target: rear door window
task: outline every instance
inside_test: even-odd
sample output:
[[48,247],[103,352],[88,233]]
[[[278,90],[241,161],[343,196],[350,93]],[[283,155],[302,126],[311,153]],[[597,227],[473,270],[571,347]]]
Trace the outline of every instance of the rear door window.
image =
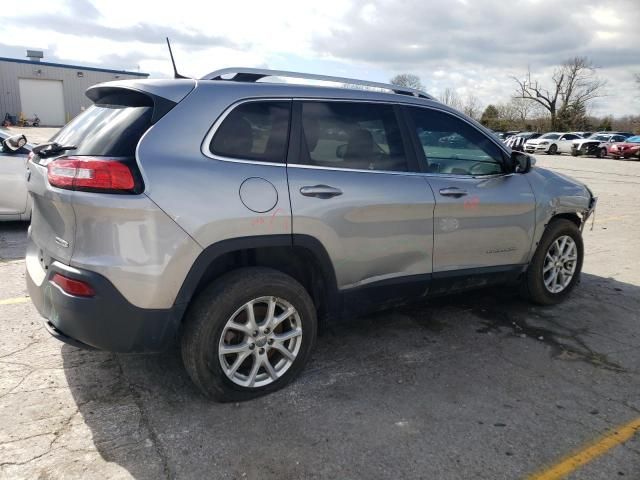
[[60,130],[51,140],[63,145],[75,145],[77,149],[68,151],[69,154],[80,155],[120,157],[134,157],[136,148],[140,138],[152,124],[153,100],[145,95],[134,92],[119,92],[104,96],[95,104],[90,107]]
[[392,105],[357,102],[302,102],[302,114],[303,144],[301,161],[308,164],[326,167],[339,168],[406,172],[409,169],[399,125]]
[[223,120],[210,143],[210,150],[212,154],[223,157],[277,163],[284,163],[286,159],[286,153],[290,119],[291,101],[256,101],[241,104],[233,109]]

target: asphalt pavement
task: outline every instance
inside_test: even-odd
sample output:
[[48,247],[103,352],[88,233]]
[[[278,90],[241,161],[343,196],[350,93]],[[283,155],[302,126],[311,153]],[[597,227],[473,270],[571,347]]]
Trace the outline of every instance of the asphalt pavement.
[[160,355],[121,355],[79,350],[49,338],[25,292],[23,259],[27,225],[16,223],[0,224],[0,478],[55,478],[388,479],[468,479],[561,478],[552,476],[564,471],[572,479],[640,478],[640,396],[637,389],[640,378],[640,162],[540,156],[537,164],[585,181],[600,198],[595,223],[584,231],[586,253],[581,283],[566,303],[553,307],[535,307],[520,300],[512,288],[504,287],[440,299],[432,303],[392,310],[361,318],[349,318],[322,327],[313,359],[296,383],[272,395],[240,404],[215,404],[203,398],[191,384],[182,367],[177,349]]

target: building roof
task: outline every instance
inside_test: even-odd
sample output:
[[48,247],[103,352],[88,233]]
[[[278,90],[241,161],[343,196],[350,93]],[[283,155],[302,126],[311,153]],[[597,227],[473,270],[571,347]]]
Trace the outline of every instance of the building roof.
[[66,64],[56,63],[41,61],[36,61],[3,57],[0,57],[0,62],[3,61],[17,63],[37,65],[44,66],[73,69],[78,70],[94,71],[101,72],[133,76],[144,77],[148,77],[149,73],[133,72],[122,70],[107,69],[103,68],[85,66]]

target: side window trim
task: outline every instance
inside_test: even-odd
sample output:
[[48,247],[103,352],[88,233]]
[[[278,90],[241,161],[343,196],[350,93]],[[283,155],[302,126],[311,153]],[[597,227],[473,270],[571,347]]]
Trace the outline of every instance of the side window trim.
[[[255,164],[273,166],[286,167],[289,156],[289,149],[293,124],[293,97],[260,97],[258,98],[247,98],[238,100],[227,107],[216,119],[205,136],[201,144],[201,153],[208,158],[216,160],[234,163]],[[282,162],[275,162],[227,157],[215,154],[210,149],[211,141],[226,118],[237,108],[246,103],[255,103],[257,102],[289,102],[290,106],[289,111],[289,124],[286,141],[285,153],[285,157]]]
[[[504,146],[489,135],[461,116],[446,110],[429,106],[413,105],[405,105],[399,105],[404,112],[405,124],[409,131],[414,147],[414,152],[417,157],[421,172],[427,175],[442,176],[452,176],[462,178],[487,178],[493,176],[509,175],[507,162],[508,156],[505,151]],[[410,112],[412,108],[434,111],[450,115],[459,120],[465,123],[484,136],[497,146],[501,154],[500,163],[503,171],[499,174],[485,175],[447,174],[428,172],[426,167],[428,163],[424,150],[416,132],[416,126],[414,121]]]

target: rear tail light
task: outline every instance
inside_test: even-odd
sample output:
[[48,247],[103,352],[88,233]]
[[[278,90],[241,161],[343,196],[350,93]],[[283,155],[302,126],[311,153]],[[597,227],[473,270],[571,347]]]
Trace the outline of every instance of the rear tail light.
[[95,293],[92,287],[87,283],[83,281],[72,279],[61,274],[55,273],[50,281],[58,286],[65,292],[70,295],[84,297],[93,297]]
[[121,161],[113,159],[93,157],[60,157],[47,165],[49,183],[53,186],[64,189],[114,192],[134,192],[136,183],[133,173],[129,167]]

